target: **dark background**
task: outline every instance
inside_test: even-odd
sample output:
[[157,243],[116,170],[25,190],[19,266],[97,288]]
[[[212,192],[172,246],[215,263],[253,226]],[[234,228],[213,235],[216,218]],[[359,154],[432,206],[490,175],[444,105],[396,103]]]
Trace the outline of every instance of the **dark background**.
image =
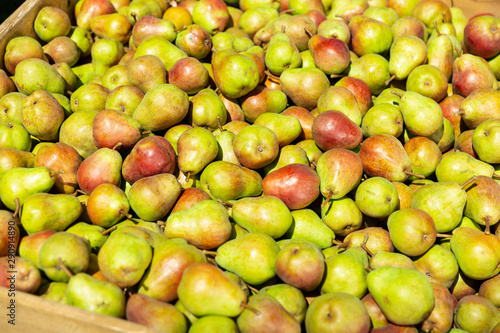
[[13,13],[24,1],[25,0],[0,0],[0,23],[1,23]]

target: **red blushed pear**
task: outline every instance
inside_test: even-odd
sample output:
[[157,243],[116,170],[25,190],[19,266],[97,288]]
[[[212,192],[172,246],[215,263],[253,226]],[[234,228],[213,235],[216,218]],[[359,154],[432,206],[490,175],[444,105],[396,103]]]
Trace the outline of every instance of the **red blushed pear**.
[[211,196],[202,189],[194,188],[185,188],[181,193],[174,206],[171,211],[171,213],[188,209],[195,205],[197,203],[201,201],[207,200],[211,200]]
[[348,46],[342,40],[335,38],[327,38],[320,35],[312,35],[308,43],[308,48],[312,54],[316,66],[322,70],[328,75],[339,74],[343,72],[350,64],[350,55]]
[[494,16],[486,15],[482,15],[469,20],[464,29],[464,36],[463,43],[469,53],[485,58],[491,58],[497,55],[500,51],[500,19]]
[[78,186],[77,181],[77,171],[82,161],[82,158],[74,148],[62,142],[58,142],[56,143],[41,147],[36,154],[34,164],[35,167],[46,166],[59,173],[54,176],[55,178],[54,188],[60,193],[64,193],[69,194],[74,192]]
[[340,79],[340,80],[335,83],[335,86],[340,86],[345,88],[349,90],[353,94],[356,99],[358,103],[359,108],[363,116],[368,110],[372,105],[372,95],[369,87],[367,83],[360,79],[352,77],[347,76]]
[[424,177],[411,173],[411,162],[401,142],[393,136],[385,134],[378,134],[364,140],[358,154],[362,162],[365,173],[371,177],[383,177],[391,181],[397,181],[404,182],[410,174],[422,178]]
[[0,257],[7,256],[9,253],[9,247],[11,252],[17,250],[20,238],[19,222],[17,216],[13,216],[12,212],[5,210],[0,210]]
[[297,139],[304,140],[312,139],[312,132],[311,128],[315,117],[311,113],[311,112],[304,108],[299,106],[291,106],[280,113],[284,115],[297,117],[302,127],[302,132]]
[[123,159],[119,152],[113,149],[105,148],[100,148],[95,152],[84,160],[80,165],[77,172],[77,181],[80,188],[83,192],[90,195],[97,186],[105,183],[109,183],[118,186],[120,185],[122,179],[121,174],[122,163]]
[[173,173],[176,165],[176,154],[171,144],[164,137],[158,136],[149,136],[138,141],[130,153],[125,159],[122,166],[122,173],[123,177],[128,183],[132,184],[139,179],[161,173]]
[[468,154],[475,158],[477,158],[477,156],[473,148],[472,143],[472,139],[474,132],[474,130],[468,130],[463,132],[457,137],[455,141],[454,148],[457,151],[463,152]]
[[499,85],[491,67],[485,59],[471,54],[464,54],[455,59],[453,64],[452,85],[454,94],[458,94],[464,97],[471,95],[473,91],[484,88],[489,88],[498,89]]
[[453,126],[455,135],[455,139],[463,132],[466,127],[461,121],[461,117],[459,111],[460,103],[465,99],[462,96],[455,94],[452,95],[448,96],[442,100],[439,104],[443,112],[443,117],[449,120]]
[[302,164],[294,163],[285,166],[266,175],[262,182],[263,194],[275,196],[282,200],[290,210],[302,209],[310,205],[319,195],[319,190],[320,180],[318,174],[310,167]]
[[98,112],[93,121],[92,132],[95,144],[97,148],[107,148],[112,149],[115,147],[116,151],[121,151],[132,148],[135,144],[141,138],[140,123],[129,115],[123,112],[109,109]]
[[168,79],[169,83],[174,85],[188,94],[192,95],[209,86],[210,80],[209,73],[208,71],[199,60],[193,57],[186,57],[178,60],[168,72]]
[[76,19],[77,26],[90,31],[92,27],[90,27],[92,19],[98,16],[107,14],[111,14],[116,12],[116,10],[112,3],[108,0],[83,0],[83,1]]
[[312,9],[305,13],[305,15],[312,19],[316,26],[317,28],[323,21],[327,20],[326,14],[322,12],[322,11],[314,9]]
[[318,115],[314,120],[311,128],[312,132],[312,136],[318,147],[324,150],[328,150],[334,148],[354,149],[360,144],[363,139],[362,129],[340,111],[325,111]]

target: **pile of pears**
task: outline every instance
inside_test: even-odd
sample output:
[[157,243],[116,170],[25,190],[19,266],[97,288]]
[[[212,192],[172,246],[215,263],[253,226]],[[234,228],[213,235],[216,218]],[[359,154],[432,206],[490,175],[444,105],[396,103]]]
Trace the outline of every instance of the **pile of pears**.
[[456,332],[500,332],[500,18],[487,13],[467,18],[460,8],[432,0],[78,0],[67,12],[55,6],[42,7],[32,22],[34,34],[12,38],[6,46],[0,80],[0,285],[6,286],[10,260],[16,261],[16,290],[103,315],[117,317],[164,332]]

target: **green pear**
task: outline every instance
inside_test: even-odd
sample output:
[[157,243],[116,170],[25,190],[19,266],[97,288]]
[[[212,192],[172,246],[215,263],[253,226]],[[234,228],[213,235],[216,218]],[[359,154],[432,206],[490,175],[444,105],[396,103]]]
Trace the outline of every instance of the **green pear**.
[[293,102],[297,106],[303,107],[309,110],[316,108],[319,99],[330,86],[329,79],[323,71],[317,68],[296,68],[284,70],[280,76],[280,85],[281,89]]
[[399,19],[399,15],[398,14],[393,8],[389,7],[374,6],[370,6],[368,9],[363,12],[363,16],[366,16],[384,23],[388,26],[390,27]]
[[83,222],[79,222],[66,229],[66,232],[72,233],[83,238],[87,239],[90,243],[92,249],[99,250],[108,238],[108,234],[106,233],[104,228],[99,226],[90,224]]
[[36,58],[32,58],[21,61],[16,67],[16,73],[13,79],[19,91],[24,94],[29,95],[37,90],[45,90],[51,93],[55,93],[64,94],[66,83],[63,77],[46,61]]
[[[389,66],[391,75],[394,75],[397,80],[402,80],[408,77],[413,69],[425,63],[427,59],[427,46],[423,40],[413,35],[404,35],[395,39],[390,48]],[[407,56],[409,51],[413,56],[410,60]]]
[[500,147],[500,119],[490,119],[481,123],[474,131],[472,139],[472,145],[475,152],[480,160],[491,164],[500,163],[500,157],[493,152],[497,151]]
[[194,23],[199,25],[208,31],[212,35],[218,32],[223,32],[228,24],[230,19],[228,8],[223,0],[202,0],[193,7],[193,12],[192,14]]
[[278,156],[273,162],[268,165],[266,165],[263,169],[266,175],[283,167],[292,164],[301,164],[309,166],[310,164],[305,151],[301,148],[295,145],[287,145],[281,148]]
[[23,168],[14,168],[4,173],[3,177],[0,180],[0,199],[6,207],[13,211],[16,209],[16,199],[20,200],[18,205],[22,205],[27,198],[33,194],[48,192],[54,184],[53,172],[47,167]]
[[323,222],[338,236],[345,236],[352,232],[361,228],[363,219],[363,215],[355,201],[348,197],[345,196],[338,199],[332,199],[327,202],[328,203],[321,208],[321,217]]
[[328,227],[314,211],[310,209],[302,209],[298,210],[295,210],[291,212],[293,219],[292,224],[284,236],[288,239],[302,239],[316,244],[322,249],[332,246],[332,243],[335,238],[335,234],[332,229]]
[[67,287],[67,283],[61,282],[51,282],[48,287],[47,289],[40,297],[57,302],[64,304],[67,304],[65,291]]
[[266,127],[258,125],[251,125],[243,128],[237,135],[234,142],[234,152],[240,163],[247,168],[258,169],[263,167],[273,162],[278,155],[279,151],[279,142],[275,133]]
[[158,57],[163,63],[166,70],[169,71],[179,59],[186,58],[187,54],[182,50],[176,47],[170,42],[165,38],[161,36],[151,36],[147,38],[138,46],[134,55],[134,59],[144,55],[152,55]]
[[190,326],[189,331],[191,333],[216,333],[220,332],[231,333],[238,333],[239,331],[237,325],[234,320],[230,318],[225,316],[213,315],[208,315],[198,319]]
[[287,284],[281,283],[283,284],[276,284],[264,287],[265,288],[260,289],[259,293],[264,293],[268,294],[272,296],[291,314],[292,314],[299,323],[303,322],[305,318],[307,310],[307,303],[306,299],[303,294],[299,289],[294,287]]
[[177,143],[180,136],[183,133],[187,130],[191,128],[192,128],[192,126],[187,124],[179,124],[171,127],[167,130],[164,136],[166,140],[167,139],[174,149],[174,150],[177,156],[178,153],[177,148]]
[[217,143],[219,148],[216,160],[229,162],[238,166],[242,166],[241,165],[235,155],[233,146],[236,135],[232,132],[225,130],[216,136]]
[[79,200],[74,196],[66,194],[35,193],[26,198],[22,206],[20,213],[20,219],[23,226],[28,234],[33,234],[40,231],[46,230],[63,231],[71,224],[78,219],[82,212],[82,206]]
[[6,123],[11,123],[22,124],[22,112],[23,100],[27,97],[25,94],[17,92],[11,92],[4,95],[0,98],[0,106],[3,111],[0,115],[1,122]]
[[466,192],[462,189],[460,185],[454,182],[438,182],[436,183],[428,184],[421,187],[413,196],[411,202],[411,207],[426,211],[433,219],[437,232],[444,233],[452,231],[461,221],[467,198]]
[[272,74],[279,75],[286,69],[297,68],[301,66],[301,59],[300,52],[291,38],[285,32],[282,32],[272,35],[265,54],[265,60],[266,66]]
[[[404,119],[404,122],[408,130],[413,134],[417,136],[430,136],[441,128],[443,124],[443,115],[442,110],[437,102],[416,92],[408,91],[402,95],[400,102],[400,109]],[[426,119],[426,121],[422,123],[421,119]]]
[[486,233],[466,227],[461,227],[454,230],[450,245],[458,263],[461,271],[469,278],[477,280],[483,280],[488,279],[498,274],[500,270],[500,242],[499,238],[494,235]]
[[302,130],[298,118],[291,116],[287,116],[279,114],[273,113],[263,113],[254,121],[254,125],[258,125],[266,127],[272,130],[277,136],[280,147],[284,147],[294,141],[300,134]]
[[390,71],[389,61],[381,55],[372,53],[374,54],[366,54],[353,61],[350,66],[348,75],[360,79],[367,83],[373,95],[379,95],[387,86],[387,80],[389,80],[391,76]]
[[231,317],[238,316],[243,310],[243,305],[247,299],[246,295],[240,287],[228,277],[224,274],[222,270],[211,264],[205,263],[193,263],[185,269],[178,287],[178,291],[179,299],[187,310],[196,316],[217,315]]
[[39,253],[39,258],[40,264],[47,277],[53,281],[60,282],[69,282],[70,276],[60,267],[60,261],[74,274],[86,271],[89,264],[90,250],[90,243],[85,239],[68,232],[60,231],[48,238],[43,244]]
[[401,268],[416,269],[415,263],[407,256],[403,254],[395,252],[389,252],[381,251],[376,253],[373,257],[370,258],[370,269],[375,270],[381,267],[388,266]]
[[475,129],[483,122],[490,119],[495,119],[500,117],[498,107],[500,100],[500,91],[489,87],[487,88],[481,88],[476,91],[471,92],[460,104],[458,114],[470,130],[471,129]]
[[267,281],[276,275],[275,264],[276,258],[279,252],[279,247],[272,237],[266,234],[259,232],[250,232],[232,240],[226,242],[219,247],[215,259],[218,265],[223,268],[238,275],[244,282],[254,285],[259,285]]
[[94,142],[92,131],[92,125],[94,117],[99,113],[96,111],[82,111],[71,114],[61,125],[59,135],[59,141],[72,147],[84,158],[86,158],[93,154],[98,149]]
[[133,183],[127,195],[131,207],[134,211],[141,219],[149,221],[157,221],[167,215],[180,195],[182,188],[174,175],[166,173],[162,173],[153,176],[142,178]]
[[67,304],[92,312],[104,315],[121,318],[124,317],[126,304],[125,294],[121,288],[111,282],[99,280],[85,273],[77,273],[69,279],[66,289],[66,300]]
[[[393,38],[390,26],[376,19],[363,15],[354,15],[349,22],[349,27],[351,31],[351,42],[353,51],[358,55],[361,56],[368,54],[384,54],[391,49],[392,51]],[[326,18],[334,18],[331,11]]]
[[209,88],[207,88],[202,90],[190,99],[191,121],[192,121],[191,125],[195,127],[203,127],[211,131],[213,131],[219,127],[219,123],[224,126],[227,120],[228,113],[223,103],[215,91]]
[[130,232],[123,231],[118,233],[112,233],[98,252],[98,260],[100,271],[106,280],[115,284],[120,287],[130,287],[136,284],[140,281],[151,261],[152,257],[152,249],[150,245],[145,239]]
[[123,46],[121,42],[115,39],[98,39],[92,46],[91,50],[92,64],[94,72],[96,76],[102,75],[110,68],[118,63],[125,52]]
[[372,177],[362,182],[357,188],[355,196],[355,203],[363,213],[369,216],[379,218],[387,217],[393,213],[397,208],[399,204],[399,199],[396,187],[386,179],[381,177]]
[[489,300],[484,297],[476,295],[470,295],[462,298],[458,303],[455,310],[454,322],[458,329],[462,329],[467,332],[493,332],[492,330],[500,321],[500,312]]
[[249,231],[256,231],[265,233],[276,239],[285,234],[292,224],[293,218],[287,206],[277,197],[268,195],[264,195],[259,197],[249,197],[240,199],[233,204],[232,209],[232,217],[236,223]]
[[399,107],[389,103],[382,103],[380,104],[376,104],[367,111],[362,120],[361,127],[364,137],[369,137],[378,134],[387,134],[392,135],[395,137],[399,137],[403,132],[403,117]]
[[53,141],[59,138],[59,129],[65,117],[63,109],[55,97],[45,90],[37,90],[23,100],[22,117],[22,122],[27,131],[33,136],[41,140],[48,141]]
[[468,180],[472,177],[481,175],[491,177],[495,171],[493,166],[489,164],[476,159],[466,153],[458,151],[455,151],[443,157],[436,169],[436,177],[439,182],[455,182],[461,184]]
[[205,200],[195,204],[190,208],[185,210],[172,213],[167,218],[164,233],[169,238],[183,238],[189,243],[201,249],[212,249],[218,247],[228,240],[232,230],[228,212],[224,206],[216,201],[212,200]]
[[287,100],[287,96],[283,91],[279,90],[269,89],[259,84],[254,90],[239,99],[241,106],[241,110],[247,122],[254,123],[258,117],[266,113],[281,113],[286,107],[288,102]]
[[22,151],[30,151],[32,146],[32,142],[30,134],[22,124],[7,122],[9,123],[0,123],[0,147],[14,149]]
[[439,284],[447,288],[451,287],[457,278],[459,267],[454,255],[450,250],[438,244],[434,244],[431,248],[415,260],[415,265],[416,269],[425,275],[431,283]]
[[[481,225],[485,225],[488,231],[490,225],[496,224],[500,219],[500,186],[496,181],[489,177],[485,176],[477,176],[472,178],[475,186],[471,186],[467,188],[466,187],[467,199],[464,212],[464,215],[470,218],[477,223]],[[467,181],[464,185],[467,186]]]
[[[324,294],[313,299],[306,314],[305,325],[307,332],[339,332],[343,333],[352,332],[368,332],[371,326],[370,317],[363,303],[356,297],[350,294],[339,291]],[[332,312],[340,314],[337,316],[331,316]]]
[[322,94],[318,100],[318,113],[330,110],[335,110],[339,111],[343,113],[358,126],[361,124],[362,114],[356,99],[353,93],[346,88],[339,86],[332,86]]
[[216,158],[219,149],[217,141],[213,135],[208,129],[201,127],[194,127],[182,133],[177,142],[178,160],[178,164],[179,168],[183,173],[198,174],[211,162]]
[[368,289],[373,298],[389,321],[397,325],[414,325],[419,323],[430,314],[434,306],[434,294],[431,284],[424,274],[412,269],[391,267],[382,267],[368,273],[367,278]]

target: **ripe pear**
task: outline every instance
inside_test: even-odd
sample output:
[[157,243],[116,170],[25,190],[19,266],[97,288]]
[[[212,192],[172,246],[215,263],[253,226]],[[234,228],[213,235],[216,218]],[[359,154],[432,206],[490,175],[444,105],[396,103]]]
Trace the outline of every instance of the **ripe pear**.
[[79,153],[81,157],[86,158],[98,150],[94,142],[92,134],[92,122],[94,118],[98,113],[97,111],[80,111],[72,114],[61,124],[59,135],[59,141],[64,143],[74,148]]
[[280,249],[278,245],[271,236],[260,232],[250,232],[235,239],[227,241],[218,248],[215,259],[218,265],[223,268],[238,275],[244,282],[254,285],[259,285],[267,281],[276,275],[275,262]]
[[398,193],[394,185],[386,179],[381,177],[374,177],[366,180],[361,183],[356,190],[355,199],[356,204],[363,213],[369,216],[379,218],[387,217],[393,213],[397,209],[399,201]]
[[500,157],[494,152],[499,150],[500,144],[500,119],[490,119],[481,123],[474,131],[472,139],[472,144],[473,148],[480,160],[491,164],[500,163]]
[[416,269],[426,275],[430,282],[444,286],[446,288],[450,288],[453,284],[457,277],[459,269],[458,264],[452,252],[443,246],[436,244],[434,244],[430,249],[416,259],[415,262]]
[[[381,267],[367,274],[367,281],[369,292],[377,303],[389,321],[398,325],[414,325],[419,323],[429,315],[434,307],[434,295],[431,283],[427,279],[423,274],[413,269],[390,267]],[[412,294],[412,298],[407,296]],[[405,309],[410,311],[400,311]]]
[[500,219],[500,185],[490,177],[484,176],[476,176],[472,178],[474,185],[469,187],[464,184],[467,195],[467,201],[465,206],[464,215],[472,219],[480,225],[485,225],[488,231],[490,226],[496,224]]
[[458,303],[455,310],[454,322],[457,327],[468,332],[487,332],[492,330],[497,325],[500,320],[500,312],[489,300],[484,297],[476,295],[470,295],[462,298]]
[[46,61],[36,58],[31,58],[21,61],[16,67],[17,71],[13,79],[19,91],[20,92],[29,95],[37,90],[45,90],[51,93],[55,93],[64,94],[65,92],[66,83],[63,77]]
[[431,313],[421,324],[422,330],[425,331],[430,332],[434,331],[451,332],[450,330],[453,325],[454,310],[456,306],[457,302],[456,298],[453,296],[447,288],[441,285],[432,283],[435,302],[434,308]]
[[317,68],[295,68],[293,69],[287,69],[282,72],[280,76],[280,86],[282,91],[293,101],[296,106],[300,106],[310,110],[316,108],[318,100],[329,87],[330,85],[328,78],[324,72]]
[[92,223],[103,227],[108,228],[119,222],[124,216],[128,214],[130,207],[128,200],[123,190],[114,184],[108,183],[102,183],[94,189],[88,198],[86,206],[87,206],[87,213]]
[[476,159],[467,153],[456,151],[444,156],[438,165],[435,172],[437,180],[440,182],[455,182],[462,184],[472,177],[481,175],[491,177],[495,171],[493,166],[489,164]]
[[362,225],[363,215],[354,200],[349,197],[345,196],[338,199],[332,199],[328,201],[324,201],[325,205],[321,209],[321,217],[323,222],[338,236],[345,236],[354,231],[360,229]]

